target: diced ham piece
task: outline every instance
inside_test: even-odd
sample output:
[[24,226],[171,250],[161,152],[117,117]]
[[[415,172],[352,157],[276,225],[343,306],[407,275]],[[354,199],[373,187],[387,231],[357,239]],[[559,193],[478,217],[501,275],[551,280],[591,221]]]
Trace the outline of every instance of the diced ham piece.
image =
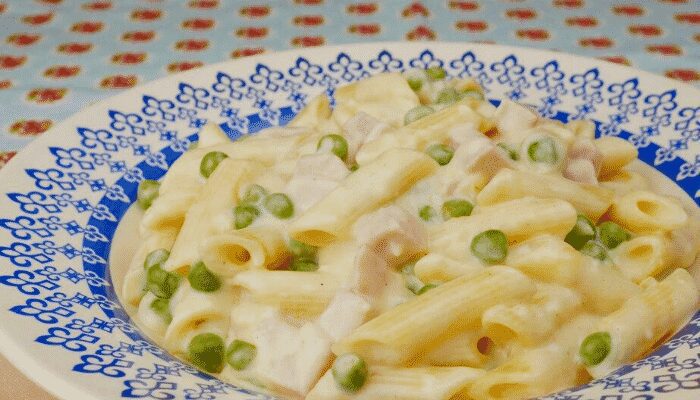
[[595,184],[599,183],[597,177],[601,167],[602,161],[602,155],[591,139],[583,138],[575,140],[569,149],[566,162],[563,171],[563,176],[571,180],[582,183]]
[[371,298],[376,298],[380,295],[387,284],[389,265],[384,257],[379,252],[369,245],[363,245],[359,250],[354,260],[354,268],[348,283],[349,288],[356,293]]
[[331,340],[321,328],[312,323],[307,323],[300,328],[291,325],[284,321],[278,315],[261,322],[254,332],[254,343],[257,348],[257,354],[253,366],[257,377],[266,384],[283,391],[289,392],[304,397],[326,369],[332,355],[331,350]]
[[286,191],[294,202],[296,208],[300,213],[306,210],[337,187],[339,183],[350,173],[345,165],[338,157],[331,153],[317,153],[300,157],[296,164],[295,170],[293,175],[287,186]]
[[335,296],[324,312],[321,314],[316,322],[321,329],[330,337],[334,344],[351,333],[356,328],[365,322],[371,309],[371,305],[365,297],[348,291],[339,291]]
[[485,136],[477,132],[477,133],[463,140],[462,144],[456,149],[453,159],[450,164],[458,167],[468,173],[473,173],[478,174],[488,181],[502,168],[508,168],[513,166],[512,161],[506,153]]
[[348,143],[348,162],[354,162],[356,154],[364,143],[374,140],[383,132],[390,128],[389,125],[364,112],[358,112],[355,116],[346,121],[343,127],[343,135]]
[[[509,100],[503,100],[497,108],[494,117],[496,121],[496,125],[500,133],[509,136],[513,135],[517,136],[521,133],[533,127],[538,118],[537,114],[527,107]],[[514,140],[514,142],[519,142],[519,140]]]
[[392,268],[397,266],[407,261],[415,255],[425,251],[427,247],[427,233],[424,227],[417,218],[400,207],[395,205],[381,208],[358,219],[353,228],[353,234],[360,246],[364,245],[375,252]]

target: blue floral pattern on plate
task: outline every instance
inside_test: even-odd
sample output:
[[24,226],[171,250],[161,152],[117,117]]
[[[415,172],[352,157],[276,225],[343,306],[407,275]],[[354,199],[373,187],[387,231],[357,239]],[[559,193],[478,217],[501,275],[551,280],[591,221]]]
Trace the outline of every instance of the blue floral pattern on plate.
[[[33,163],[11,163],[7,170],[20,168],[24,175],[15,174],[22,190],[4,191],[6,199],[0,199],[0,298],[10,302],[1,312],[5,333],[34,354],[46,354],[57,359],[46,366],[67,375],[65,380],[82,382],[91,377],[85,392],[110,397],[157,399],[273,399],[218,380],[200,372],[167,354],[136,329],[118,302],[108,268],[110,243],[119,221],[134,200],[140,180],[160,178],[196,137],[196,132],[208,121],[216,121],[233,140],[268,127],[287,123],[316,93],[333,95],[335,87],[381,72],[441,66],[452,76],[476,78],[494,104],[504,97],[534,105],[545,116],[562,120],[587,118],[595,121],[599,135],[617,136],[631,141],[639,150],[640,158],[672,179],[700,204],[700,152],[700,109],[697,105],[697,91],[654,76],[567,55],[485,45],[434,44],[422,50],[406,44],[373,45],[311,50],[221,64],[152,84],[95,107],[105,114],[75,119],[67,125],[75,134],[60,145],[41,146]],[[647,358],[613,372],[610,376],[543,398],[557,400],[687,398],[689,392],[700,389],[700,313],[696,314],[688,325]]]

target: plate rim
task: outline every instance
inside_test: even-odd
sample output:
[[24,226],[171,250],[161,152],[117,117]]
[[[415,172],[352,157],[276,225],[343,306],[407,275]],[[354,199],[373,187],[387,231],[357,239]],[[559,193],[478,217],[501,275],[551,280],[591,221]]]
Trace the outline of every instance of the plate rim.
[[[260,63],[275,64],[277,58],[283,59],[301,57],[311,58],[329,53],[333,54],[357,51],[391,51],[399,47],[409,47],[414,51],[432,50],[441,47],[480,50],[494,49],[515,54],[540,55],[545,59],[558,59],[565,58],[574,62],[596,63],[597,67],[627,76],[632,74],[661,83],[662,88],[686,92],[691,96],[700,98],[700,89],[692,85],[634,67],[614,63],[606,60],[569,53],[523,46],[515,46],[474,42],[449,41],[413,42],[401,41],[380,41],[371,43],[363,42],[276,51],[235,59],[224,60],[194,69],[160,77],[102,99],[72,113],[18,151],[16,155],[0,170],[0,194],[6,194],[12,183],[12,179],[22,168],[33,165],[31,156],[46,147],[48,143],[57,138],[66,130],[73,130],[72,121],[82,118],[94,110],[98,110],[109,104],[130,98],[147,90],[172,81],[187,81],[188,78],[228,69],[233,65],[250,63],[254,65]],[[15,342],[0,324],[0,353],[5,356],[10,363],[28,379],[58,399],[72,399],[101,400],[89,392],[83,392],[81,380],[65,372],[43,368],[39,359],[32,356],[29,345],[34,342],[25,343]]]

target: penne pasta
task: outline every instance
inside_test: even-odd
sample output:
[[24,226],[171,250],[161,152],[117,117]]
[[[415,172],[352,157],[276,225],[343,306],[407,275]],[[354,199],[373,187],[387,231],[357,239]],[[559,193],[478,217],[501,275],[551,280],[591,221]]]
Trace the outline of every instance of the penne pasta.
[[249,270],[237,273],[231,281],[232,284],[244,288],[252,297],[254,301],[264,304],[273,305],[285,312],[295,316],[312,316],[320,314],[330,303],[339,285],[335,277],[317,272]]
[[242,270],[257,269],[275,269],[287,260],[288,254],[287,244],[278,227],[262,227],[253,226],[239,230],[210,236],[201,242],[200,249],[201,258],[210,270],[224,277],[229,277]]
[[534,284],[525,276],[513,269],[505,267],[492,267],[473,277],[463,276],[443,284],[421,296],[393,308],[361,326],[350,335],[333,346],[334,353],[339,354],[351,352],[361,355],[366,361],[379,364],[400,365],[414,358],[425,349],[432,347],[435,339],[447,334],[458,326],[467,326],[477,323],[481,315],[486,309],[500,302],[525,298],[535,293]]
[[290,225],[290,235],[301,242],[316,246],[326,245],[338,238],[355,219],[361,215],[377,208],[406,190],[418,180],[434,172],[437,167],[436,163],[424,154],[408,150],[392,150],[385,153],[373,162],[364,166],[341,182],[340,186],[313,206]]
[[592,220],[596,221],[606,212],[613,202],[613,192],[609,190],[594,185],[577,183],[554,175],[542,175],[530,172],[509,170],[505,169],[500,171],[484,188],[477,197],[477,204],[482,205],[490,205],[505,201],[527,196],[533,196],[543,198],[560,198],[569,202],[578,210],[586,215]]
[[603,318],[596,327],[595,332],[608,332],[611,338],[609,354],[598,364],[587,368],[589,373],[594,377],[602,377],[622,365],[645,353],[661,338],[665,335],[672,332],[677,326],[685,321],[689,313],[697,307],[699,298],[698,289],[693,278],[686,270],[678,269],[659,283],[651,277],[642,283],[642,292],[630,298],[624,304],[620,309]]

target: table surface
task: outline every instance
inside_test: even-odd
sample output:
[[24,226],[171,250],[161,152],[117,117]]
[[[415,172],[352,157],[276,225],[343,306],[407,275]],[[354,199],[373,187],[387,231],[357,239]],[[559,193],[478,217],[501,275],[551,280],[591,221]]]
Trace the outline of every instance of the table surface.
[[[0,168],[19,150],[59,121],[92,103],[126,89],[165,75],[211,63],[269,51],[322,45],[375,41],[415,40],[474,41],[551,49],[604,59],[633,66],[694,84],[700,85],[700,0],[509,0],[376,1],[368,0],[287,0],[283,1],[177,0],[0,0],[0,64]],[[0,356],[0,380],[14,385],[0,385],[0,398],[31,399],[41,400],[50,398],[11,369]]]

